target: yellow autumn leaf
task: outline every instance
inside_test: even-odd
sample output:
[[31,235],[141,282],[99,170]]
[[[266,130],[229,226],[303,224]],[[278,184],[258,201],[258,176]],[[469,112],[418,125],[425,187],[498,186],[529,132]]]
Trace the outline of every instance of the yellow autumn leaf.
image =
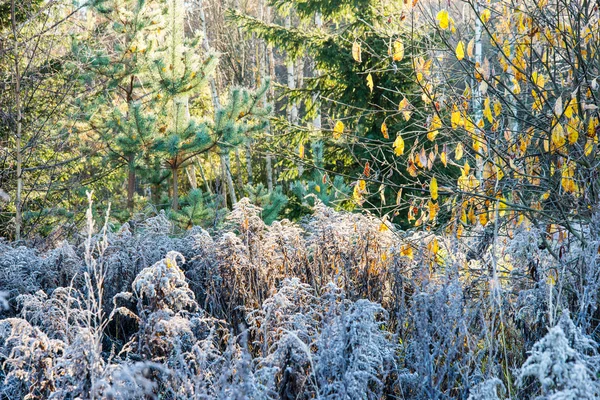
[[432,177],[430,184],[430,191],[431,197],[433,200],[437,200],[438,196],[438,188],[437,179],[434,177]]
[[496,163],[495,164],[496,174],[496,178],[498,181],[502,180],[502,179],[504,176],[505,175],[501,164],[498,159]]
[[370,73],[367,75],[366,82],[367,86],[372,93],[374,86],[374,84],[373,79],[371,74]]
[[577,117],[572,119],[567,123],[567,137],[569,144],[574,144],[578,141],[579,131],[579,120]]
[[474,46],[475,42],[474,39],[471,39],[468,44],[467,47],[467,54],[471,59],[474,55]]
[[433,141],[438,134],[440,132],[438,131],[442,126],[442,122],[438,115],[436,113],[432,118],[427,136],[430,141]]
[[403,154],[404,154],[404,141],[400,134],[398,135],[393,144],[394,150],[395,155],[400,156]]
[[486,225],[488,221],[488,217],[487,212],[488,211],[484,210],[483,211],[479,213],[479,221],[482,226],[486,226]]
[[460,239],[462,236],[464,229],[462,224],[458,224],[456,231],[456,235],[457,239]]
[[456,146],[455,151],[455,160],[457,160],[457,161],[461,159],[463,155],[463,148],[462,143],[459,142]]
[[430,200],[428,201],[429,217],[429,221],[433,221],[435,218],[439,209],[439,205],[436,203]]
[[595,137],[596,135],[596,129],[598,125],[598,119],[593,117],[591,118],[590,118],[587,129],[587,136],[590,137]]
[[333,135],[334,139],[336,139],[340,138],[343,133],[344,129],[344,125],[342,121],[337,121],[334,126],[333,131]]
[[299,158],[303,159],[304,157],[304,145],[301,143],[300,142],[298,152]]
[[398,190],[396,198],[396,205],[398,205],[399,206],[401,202],[402,196],[402,188]]
[[362,205],[364,202],[364,198],[359,188],[359,185],[355,185],[353,192],[353,199],[357,204]]
[[507,199],[503,197],[498,197],[498,207],[499,213],[497,214],[501,217],[505,216],[506,214],[506,209],[508,208]]
[[490,105],[490,98],[488,97],[486,97],[484,101],[484,107],[483,114],[486,119],[491,123],[493,122],[493,117]]
[[437,14],[436,19],[438,22],[441,29],[448,29],[449,25],[449,15],[447,10],[443,9],[444,10],[440,10]]
[[565,116],[568,118],[572,118],[577,112],[577,100],[572,98],[569,101],[565,107]]
[[440,158],[445,168],[447,165],[447,156],[445,151],[444,151],[440,154]]
[[453,105],[453,110],[451,114],[451,123],[452,129],[456,129],[458,127],[462,125],[462,121],[461,114],[456,105]]
[[398,110],[402,112],[403,117],[405,121],[409,121],[411,117],[412,112],[410,109],[410,104],[406,98],[407,97],[404,97],[399,104]]
[[566,142],[565,134],[562,125],[563,124],[557,123],[552,130],[551,139],[553,144],[555,148],[559,148],[563,146]]
[[486,9],[482,11],[480,15],[481,20],[483,23],[487,23],[491,17],[491,11],[488,9]]
[[462,172],[463,176],[468,176],[470,171],[470,166],[467,160],[464,165],[462,169]]
[[531,75],[531,80],[534,85],[536,85],[539,89],[543,89],[545,85],[546,80],[545,76],[541,74],[537,71],[533,71]]
[[389,139],[389,137],[388,128],[386,122],[384,121],[381,126],[381,130],[382,134],[385,139]]
[[366,190],[366,181],[364,180],[359,180],[358,183],[359,190],[362,192],[365,192]]
[[551,193],[549,192],[551,191],[546,191],[545,193],[541,195],[540,200],[544,201],[548,199],[549,198]]
[[354,41],[352,47],[352,56],[355,61],[359,63],[362,61],[361,54],[361,48],[360,44],[356,41]]
[[500,102],[497,99],[494,103],[494,114],[497,118],[499,116],[502,110],[502,106]]
[[414,256],[413,249],[410,245],[406,244],[408,245],[403,245],[401,248],[401,256],[404,256],[412,260]]
[[546,281],[548,285],[553,286],[556,284],[557,280],[556,272],[554,270],[550,270],[547,277]]
[[516,95],[520,94],[521,92],[521,88],[519,82],[518,84],[518,80],[513,78],[512,80],[513,86],[513,88],[512,93]]
[[456,48],[455,53],[458,60],[462,60],[464,58],[465,54],[465,46],[463,41],[459,41],[459,42]]
[[584,149],[584,154],[585,156],[589,156],[591,154],[594,147],[594,141],[590,138],[587,139]]
[[437,238],[434,238],[428,245],[428,246],[430,250],[433,254],[434,256],[438,254],[439,250],[439,243]]
[[393,61],[401,61],[404,57],[404,46],[403,42],[399,39],[396,39],[393,44],[393,51],[392,55]]
[[574,179],[575,173],[575,162],[569,162],[568,164],[564,164],[561,169],[561,185],[566,193],[570,193],[577,192],[578,188],[577,184]]

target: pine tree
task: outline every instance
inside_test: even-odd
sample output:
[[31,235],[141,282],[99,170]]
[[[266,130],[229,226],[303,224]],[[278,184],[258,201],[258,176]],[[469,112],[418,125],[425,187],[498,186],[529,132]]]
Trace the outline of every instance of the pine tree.
[[217,195],[213,195],[203,192],[199,189],[193,189],[182,199],[183,207],[178,211],[173,211],[171,217],[178,223],[181,228],[188,229],[192,228],[194,226],[201,226],[215,219],[216,216],[219,212],[218,208],[220,201]]
[[108,122],[106,126],[108,135],[114,135],[108,145],[109,157],[117,161],[126,161],[128,175],[127,185],[127,207],[129,212],[133,212],[134,206],[134,194],[136,182],[136,173],[138,170],[144,154],[148,149],[155,134],[156,117],[145,114],[142,110],[143,105],[139,102],[133,102],[127,104],[130,108],[126,114],[122,113],[117,107],[114,111],[112,117]]
[[246,185],[246,190],[248,193],[248,197],[253,204],[262,208],[262,212],[261,216],[264,222],[268,225],[275,221],[288,202],[288,197],[283,192],[281,186],[277,186],[273,191],[268,191],[266,187],[262,183],[258,183],[256,186]]
[[95,14],[89,13],[89,25],[98,24],[96,36],[74,43],[74,53],[87,68],[82,77],[84,81],[97,84],[98,91],[88,96],[93,99],[82,105],[85,117],[105,146],[105,157],[112,165],[125,165],[127,172],[127,208],[130,214],[134,209],[134,196],[136,185],[136,176],[145,153],[149,149],[154,133],[156,119],[152,114],[152,103],[145,100],[151,89],[148,63],[156,37],[163,27],[163,22],[155,4],[149,4],[143,0],[128,0],[124,1],[99,1],[94,6]]
[[164,125],[158,130],[166,133],[155,141],[155,148],[164,155],[165,162],[171,171],[172,179],[172,209],[176,211],[179,206],[179,171],[197,155],[217,147],[223,152],[242,144],[248,135],[264,129],[266,125],[265,118],[270,112],[270,107],[261,107],[261,100],[269,86],[265,85],[255,93],[241,88],[235,88],[230,92],[229,99],[225,107],[216,107],[213,119],[205,117],[201,122],[190,116],[190,96],[199,96],[214,72],[218,58],[213,53],[206,54],[203,60],[198,57],[201,37],[197,34],[194,38],[187,40],[184,35],[184,14],[183,0],[169,0],[167,13],[168,29],[163,41],[164,45],[154,62],[159,91],[165,94],[163,102],[165,113]]

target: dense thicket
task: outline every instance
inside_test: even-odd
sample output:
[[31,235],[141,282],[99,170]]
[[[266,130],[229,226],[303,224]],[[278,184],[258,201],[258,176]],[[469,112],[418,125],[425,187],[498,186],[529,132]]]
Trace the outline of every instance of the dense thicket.
[[[539,248],[533,232],[516,231],[514,239],[493,247],[489,257],[499,257],[505,265],[495,287],[489,284],[480,262],[468,261],[466,245],[435,235],[418,233],[400,238],[398,232],[383,228],[379,219],[366,215],[337,212],[317,201],[313,214],[296,224],[286,220],[264,225],[260,209],[244,198],[237,203],[222,230],[210,232],[197,227],[177,236],[171,222],[162,214],[112,233],[110,229],[84,233],[78,241],[43,250],[2,244],[0,256],[0,284],[8,301],[0,326],[2,398],[144,398],[287,398],[376,399],[386,396],[407,399],[472,398],[595,398],[599,392],[597,343],[584,333],[596,331],[596,300],[583,307],[572,307],[599,289],[597,282],[582,287],[574,277],[561,289],[535,276],[535,270],[553,262],[547,251]],[[413,243],[426,243],[440,248],[437,262]],[[584,255],[590,263],[598,260],[596,251]],[[502,290],[509,281],[514,289]],[[89,211],[88,224],[94,224]]]

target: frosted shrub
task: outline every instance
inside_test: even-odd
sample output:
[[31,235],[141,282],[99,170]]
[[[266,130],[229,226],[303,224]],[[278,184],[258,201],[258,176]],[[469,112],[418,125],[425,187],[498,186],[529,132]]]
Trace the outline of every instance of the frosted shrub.
[[[208,231],[196,226],[181,233],[162,212],[144,221],[125,224],[116,232],[94,233],[92,213],[88,213],[88,232],[72,245],[65,242],[51,250],[37,250],[0,243],[0,312],[9,317],[0,321],[0,399],[38,398],[173,399],[403,399],[468,399],[472,400],[593,398],[598,395],[600,360],[596,343],[588,336],[597,332],[598,240],[591,231],[587,248],[563,241],[560,257],[554,258],[539,236],[547,233],[544,228],[494,232],[493,226],[477,229],[478,236],[458,239],[452,235],[437,235],[423,229],[401,232],[370,215],[336,211],[315,200],[314,213],[298,222],[284,220],[265,225],[261,218],[261,209],[245,199],[237,203],[223,226]],[[548,332],[549,321],[559,322]]]
[[112,364],[109,368],[105,377],[97,383],[94,389],[94,394],[98,397],[103,399],[112,400],[123,399],[121,400],[150,399],[156,398],[155,394],[156,384],[153,380],[153,374],[157,371],[164,371],[164,367],[159,364],[147,362],[139,362],[131,364],[126,363],[118,364]]
[[280,397],[285,399],[292,398],[299,393],[307,393],[315,391],[309,379],[312,373],[310,345],[314,343],[318,334],[320,307],[311,287],[294,278],[284,280],[278,292],[263,302],[261,309],[251,313],[249,319],[254,334],[255,344],[260,350],[259,367],[258,375],[265,381],[271,380],[268,375],[274,374]]
[[394,264],[394,253],[393,245],[395,241],[394,234],[386,228],[382,228],[382,224],[379,219],[366,215],[336,212],[316,199],[314,210],[314,215],[305,223],[304,228],[310,234],[307,239],[308,252],[314,264],[312,268],[313,278],[318,288],[322,288],[330,281],[334,281],[343,287],[351,298],[367,297],[381,303],[388,294],[389,285],[385,283],[390,265]]
[[[543,338],[534,345],[526,361],[521,368],[518,375],[518,383],[524,392],[533,392],[535,399],[561,400],[592,399],[600,396],[600,385],[591,369],[597,369],[597,361],[591,366],[579,352],[572,347],[560,324],[551,329]],[[537,390],[532,390],[526,382],[530,382],[529,378],[533,378]]]
[[[278,284],[287,277],[294,276],[303,276],[307,268],[307,253],[306,242],[303,236],[303,230],[297,225],[287,220],[275,221],[267,228],[262,241],[261,262],[274,284]],[[308,284],[314,282],[315,277],[308,275],[306,278]]]
[[82,304],[82,298],[79,292],[70,287],[61,287],[54,290],[49,297],[45,292],[40,290],[33,294],[26,294],[18,296],[16,300],[20,307],[21,311],[21,316],[32,324],[41,328],[49,337],[63,340],[69,342],[76,333],[78,328],[82,328],[85,324],[87,313]]
[[177,263],[178,260],[185,261],[181,254],[171,250],[164,259],[157,262],[150,267],[144,269],[140,272],[132,283],[132,287],[139,301],[143,303],[141,307],[144,311],[151,312],[162,310],[173,312],[177,312],[186,309],[193,309],[197,306],[195,301],[194,294],[189,288],[184,275]]
[[497,378],[492,378],[484,381],[480,383],[471,389],[469,396],[467,400],[502,400],[498,395],[499,390],[503,395],[505,391],[504,385],[501,380]]
[[0,322],[0,376],[3,380],[0,386],[0,393],[10,399],[47,399],[56,388],[56,381],[57,377],[54,372],[55,364],[64,349],[64,343],[58,340],[49,339],[40,329],[33,327],[26,321],[22,319],[5,319]]
[[[450,398],[447,394],[448,387],[456,387],[460,385],[466,375],[471,373],[466,367],[477,367],[476,356],[466,344],[479,338],[471,333],[470,329],[476,322],[477,312],[470,313],[464,303],[465,295],[460,284],[456,279],[442,284],[431,283],[423,288],[422,292],[414,294],[410,308],[411,319],[408,325],[412,331],[403,344],[407,366],[417,374],[417,379],[407,383],[406,390],[414,391],[415,398],[424,398],[435,399]],[[479,334],[484,335],[480,330]]]
[[316,355],[316,374],[320,392],[324,399],[378,399],[382,396],[388,375],[395,370],[394,354],[395,350],[389,334],[382,328],[385,324],[387,317],[386,311],[378,304],[365,300],[359,300],[354,303],[342,302],[335,311],[326,318],[323,324],[323,330],[317,342],[318,351]]
[[394,370],[394,347],[389,334],[383,329],[388,315],[381,306],[366,300],[350,301],[345,299],[343,291],[331,283],[320,297],[315,296],[310,286],[301,283],[296,279],[286,279],[278,292],[264,302],[260,310],[250,315],[250,321],[256,340],[255,345],[261,349],[262,356],[258,360],[258,370],[256,374],[264,383],[275,370],[275,383],[279,398],[288,399],[296,398],[300,392],[303,398],[353,399],[377,399],[382,395],[388,375]]

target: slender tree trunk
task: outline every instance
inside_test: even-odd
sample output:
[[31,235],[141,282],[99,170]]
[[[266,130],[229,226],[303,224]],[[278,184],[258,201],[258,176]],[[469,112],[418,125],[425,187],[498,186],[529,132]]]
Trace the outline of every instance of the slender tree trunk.
[[[261,83],[265,81],[267,75],[267,71],[269,71],[271,77],[275,78],[274,70],[269,69],[274,60],[272,52],[272,47],[263,40],[261,48],[260,69],[259,67]],[[267,153],[265,156],[265,163],[267,186],[269,192],[273,192],[273,177],[272,156],[267,147]],[[271,22],[271,15],[270,8],[265,6],[265,0],[260,0],[259,7],[259,17],[261,21],[269,23]],[[265,141],[268,145],[272,131],[270,124],[267,127],[267,134]],[[271,84],[268,95],[272,100],[273,96],[273,84]],[[263,105],[266,105],[267,101],[267,94],[263,99]]]
[[236,164],[237,172],[236,176],[237,180],[238,188],[240,190],[244,189],[243,188],[242,165],[241,160],[239,148],[236,148],[235,151]]
[[273,172],[272,161],[270,155],[267,155],[266,160],[266,165],[267,185],[268,191],[271,192],[273,191]]
[[179,207],[178,196],[178,167],[174,167],[173,169],[172,167],[172,182],[173,190],[172,209],[175,211],[177,211]]
[[[477,2],[475,12],[476,16],[475,21],[474,56],[476,65],[482,65],[482,33],[483,29],[481,19],[478,17],[480,9],[479,5]],[[476,80],[473,80],[473,108],[475,115],[475,123],[478,125],[483,118],[482,96],[479,84]],[[482,157],[476,155],[476,175],[478,180],[482,182],[483,168],[483,161]]]
[[247,174],[248,184],[253,185],[253,180],[252,153],[250,140],[248,140],[245,147],[246,157],[246,170]]
[[[289,90],[292,91],[296,89],[296,78],[294,61],[288,55],[288,59],[286,63],[287,71],[287,85]],[[297,125],[298,121],[298,108],[296,102],[292,100],[290,95],[288,98],[288,121],[291,126]],[[291,9],[290,12],[286,17],[285,22],[285,26],[287,29],[291,29]],[[299,177],[302,176],[304,168],[302,163],[298,162],[297,164],[298,174]]]
[[234,185],[231,173],[230,160],[229,154],[226,152],[221,155],[221,161],[224,172],[227,187],[232,205],[232,206],[237,203],[236,192],[235,194]]
[[[288,89],[292,90],[296,89],[295,71],[294,60],[288,59],[286,63],[287,73],[287,83]],[[296,124],[298,117],[298,109],[295,101],[290,101],[288,107],[288,119],[291,124]],[[286,16],[285,23],[285,27],[290,30],[291,26],[291,10],[290,15]]]
[[222,202],[224,208],[227,208],[227,186],[225,182],[226,180],[226,168],[224,164],[224,162],[221,157],[221,164],[220,162],[221,172],[219,182],[220,188],[218,186],[217,191],[220,189],[221,192]]
[[188,180],[192,189],[196,190],[198,185],[196,175],[196,169],[194,164],[193,162],[187,166],[186,169],[186,174],[188,178]]
[[[168,21],[171,32],[169,47],[170,54],[171,74],[172,79],[176,79],[183,71],[185,67],[181,59],[182,55],[179,46],[185,41],[185,30],[184,26],[185,20],[184,14],[185,6],[185,0],[169,0],[168,6],[169,10]],[[173,99],[172,110],[172,114],[173,126],[176,131],[183,129],[188,125],[190,119],[189,106],[189,96],[186,94],[179,94]],[[173,168],[172,172],[173,176],[173,192],[172,209],[176,211],[179,207],[178,194],[178,172],[180,165]],[[180,107],[183,107],[183,118],[181,121]]]
[[207,180],[205,175],[204,170],[200,161],[198,162],[198,166],[200,173],[201,177],[204,183],[207,193],[211,194],[213,193]]
[[15,206],[16,210],[15,219],[15,240],[20,240],[22,227],[22,195],[23,187],[22,166],[23,162],[22,157],[22,122],[20,85],[21,81],[18,51],[18,45],[16,19],[15,0],[11,0],[11,25],[14,41],[13,48],[15,72],[15,95],[16,117],[15,148],[16,146],[16,169],[17,189],[15,199]]
[[135,164],[134,166],[135,158],[133,154],[128,157],[128,172],[127,195],[127,208],[132,214],[134,210],[134,198],[136,179]]
[[[231,176],[229,154],[221,154],[221,163],[224,170],[226,184],[232,201],[232,206],[237,202],[233,180]],[[208,53],[210,50],[210,45],[207,38],[206,21],[203,6],[203,1],[199,0],[199,14],[202,26],[203,40],[202,42],[204,51]],[[209,81],[211,89],[211,96],[215,112],[221,109],[221,105],[219,99],[216,84],[214,78],[211,77]]]
[[[312,97],[313,104],[316,109],[316,115],[313,121],[313,126],[315,130],[320,131],[322,127],[322,118],[320,100],[320,92],[315,92]],[[316,27],[320,30],[322,26],[322,18],[320,13],[315,13],[315,23]],[[316,67],[316,63],[313,59],[312,63],[313,75],[317,79],[320,75],[320,73]]]

